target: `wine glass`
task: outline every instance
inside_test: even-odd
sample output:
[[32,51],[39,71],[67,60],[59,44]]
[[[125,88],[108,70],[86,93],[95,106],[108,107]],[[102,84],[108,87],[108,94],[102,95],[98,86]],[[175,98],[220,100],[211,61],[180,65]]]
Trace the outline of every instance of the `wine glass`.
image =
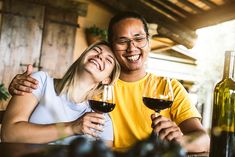
[[[93,111],[100,113],[106,114],[110,112],[115,108],[114,95],[113,85],[107,84],[105,85],[104,85],[103,89],[100,93],[96,94],[89,99],[88,101],[90,106]],[[98,132],[97,130],[96,132]]]
[[158,77],[151,75],[147,78],[147,81],[144,88],[143,97],[143,101],[146,106],[151,109],[159,113],[160,111],[165,109],[171,107],[172,103],[173,103],[174,97],[173,91],[170,79],[167,77]]
[[88,99],[89,103],[90,107],[91,105],[92,110],[94,110],[96,112],[103,113],[107,113],[112,111],[115,107],[114,96],[113,85],[104,85],[103,91],[97,95],[93,96],[89,101]]

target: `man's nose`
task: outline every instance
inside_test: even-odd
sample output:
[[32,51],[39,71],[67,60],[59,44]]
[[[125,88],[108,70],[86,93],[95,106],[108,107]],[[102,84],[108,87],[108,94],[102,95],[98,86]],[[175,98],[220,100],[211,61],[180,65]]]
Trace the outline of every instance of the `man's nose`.
[[132,51],[132,50],[136,49],[136,47],[133,40],[130,40],[127,46],[128,46],[127,49],[127,51]]

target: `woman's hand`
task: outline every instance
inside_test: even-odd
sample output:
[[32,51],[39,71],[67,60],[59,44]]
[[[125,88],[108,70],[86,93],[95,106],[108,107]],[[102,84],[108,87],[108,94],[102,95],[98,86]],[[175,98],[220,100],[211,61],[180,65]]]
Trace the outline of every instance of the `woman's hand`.
[[105,118],[103,114],[101,113],[92,112],[88,112],[83,115],[83,116],[72,122],[72,123],[71,127],[74,134],[88,134],[94,137],[98,137],[97,132],[98,131],[103,131],[103,127],[105,122]]
[[36,89],[38,84],[38,81],[30,76],[32,73],[33,68],[32,65],[28,65],[27,68],[27,70],[22,74],[17,74],[13,79],[10,84],[8,89],[10,94],[13,95],[24,95],[26,93],[31,93],[33,89]]
[[181,130],[174,122],[167,118],[160,115],[156,116],[154,113],[152,116],[151,114],[152,121],[152,125],[153,131],[161,138],[159,139],[171,141],[172,140],[176,140],[176,141],[182,138],[183,134],[181,131]]

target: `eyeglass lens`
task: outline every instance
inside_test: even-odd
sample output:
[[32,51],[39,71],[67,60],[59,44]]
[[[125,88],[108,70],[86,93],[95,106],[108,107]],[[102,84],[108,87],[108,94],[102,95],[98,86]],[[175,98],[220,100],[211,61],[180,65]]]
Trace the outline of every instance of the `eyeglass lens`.
[[128,49],[128,47],[132,44],[136,47],[138,48],[142,48],[146,46],[147,42],[147,37],[136,37],[138,38],[128,39],[124,39],[116,41],[116,50],[124,50]]

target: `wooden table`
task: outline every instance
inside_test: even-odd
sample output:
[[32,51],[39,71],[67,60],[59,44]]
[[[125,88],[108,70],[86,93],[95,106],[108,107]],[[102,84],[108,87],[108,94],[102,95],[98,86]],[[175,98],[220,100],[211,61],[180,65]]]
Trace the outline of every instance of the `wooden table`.
[[209,153],[207,152],[203,153],[190,153],[186,156],[189,157],[209,157]]
[[[0,143],[0,157],[68,157],[68,146],[49,145],[43,144],[31,144],[13,143]],[[197,154],[189,154],[188,157],[208,157],[208,153],[199,153]]]
[[67,157],[67,146],[48,145],[46,144],[32,144],[14,143],[0,143],[0,157]]

